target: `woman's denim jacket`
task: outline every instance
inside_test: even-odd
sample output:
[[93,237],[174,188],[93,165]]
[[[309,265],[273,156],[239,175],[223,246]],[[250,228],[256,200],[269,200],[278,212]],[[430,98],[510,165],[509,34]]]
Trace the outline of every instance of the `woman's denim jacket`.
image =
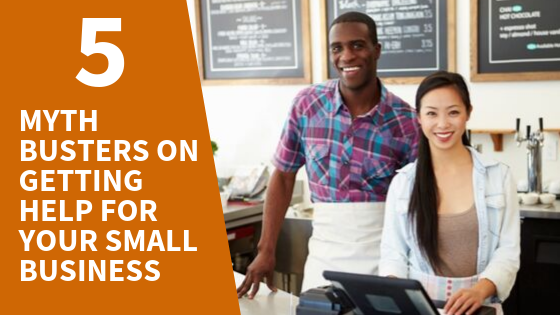
[[[504,301],[508,296],[513,286],[520,263],[520,216],[515,182],[512,178],[511,171],[507,166],[498,162],[484,157],[469,147],[473,160],[473,185],[479,228],[479,241],[477,257],[477,273],[480,279],[485,278],[493,282],[497,289],[497,297],[493,297],[493,302]],[[387,198],[384,226],[381,244],[381,256],[379,270],[381,277],[390,275],[407,279],[409,267],[414,270],[433,275],[434,271],[429,263],[421,253],[414,235],[415,225],[411,224],[408,215],[408,207],[416,170],[416,161],[402,168],[394,178],[390,186]]]

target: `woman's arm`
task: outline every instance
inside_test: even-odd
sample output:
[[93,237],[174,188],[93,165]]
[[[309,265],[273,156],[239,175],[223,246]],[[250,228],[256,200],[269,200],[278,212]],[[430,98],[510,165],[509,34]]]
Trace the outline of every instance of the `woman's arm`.
[[496,293],[500,301],[504,301],[508,296],[514,284],[517,272],[518,272],[520,263],[520,217],[516,186],[511,174],[511,171],[508,167],[505,171],[503,185],[505,200],[505,206],[503,218],[501,224],[498,247],[493,254],[487,267],[479,276],[480,279],[487,279],[495,285],[496,289]]
[[381,242],[381,255],[379,267],[379,276],[391,276],[401,278],[408,278],[408,255],[409,249],[405,239],[405,224],[408,215],[401,213],[407,210],[402,208],[409,205],[404,205],[402,201],[399,202],[399,195],[405,188],[407,180],[406,175],[400,173],[395,176],[390,186],[386,200],[384,224]]
[[476,285],[468,289],[462,289],[453,294],[447,302],[444,308],[445,314],[465,314],[469,315],[474,313],[483,304],[486,299],[496,294],[496,286],[489,279],[481,279]]

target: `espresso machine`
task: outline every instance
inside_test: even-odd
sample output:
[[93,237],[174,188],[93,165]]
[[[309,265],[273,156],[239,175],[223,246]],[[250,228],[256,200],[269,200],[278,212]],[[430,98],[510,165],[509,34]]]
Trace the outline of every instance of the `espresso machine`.
[[542,148],[544,144],[543,118],[539,117],[539,129],[531,134],[531,125],[526,125],[526,134],[524,137],[520,131],[520,118],[516,118],[516,131],[515,138],[518,148],[523,142],[527,142],[527,155],[528,177],[528,192],[542,193]]

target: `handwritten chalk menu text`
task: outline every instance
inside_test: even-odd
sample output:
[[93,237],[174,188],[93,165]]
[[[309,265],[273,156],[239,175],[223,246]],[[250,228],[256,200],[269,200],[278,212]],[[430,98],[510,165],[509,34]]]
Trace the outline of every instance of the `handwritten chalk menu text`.
[[[359,11],[367,14],[373,18],[377,25],[378,39],[382,47],[381,55],[378,65],[378,77],[418,77],[425,76],[438,70],[448,70],[447,7],[447,1],[443,0],[338,0],[327,0],[327,20],[329,25],[337,16],[350,11]],[[336,77],[335,69],[330,65],[329,77]]]
[[276,78],[295,78],[304,76],[304,64],[302,38],[302,22],[300,1],[294,0],[268,0],[254,1],[232,0],[201,0],[200,14],[204,63],[203,74],[205,79]]
[[478,12],[479,16],[479,45],[478,64],[480,73],[540,72],[555,71],[560,71],[560,1],[548,0],[487,0],[479,2]]

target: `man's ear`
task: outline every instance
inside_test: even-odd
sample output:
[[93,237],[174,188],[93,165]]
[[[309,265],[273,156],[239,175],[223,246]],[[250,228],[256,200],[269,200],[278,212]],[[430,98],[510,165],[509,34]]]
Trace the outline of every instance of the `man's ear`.
[[375,56],[375,60],[379,60],[381,53],[381,49],[382,47],[380,43],[378,41],[378,43],[374,45]]

